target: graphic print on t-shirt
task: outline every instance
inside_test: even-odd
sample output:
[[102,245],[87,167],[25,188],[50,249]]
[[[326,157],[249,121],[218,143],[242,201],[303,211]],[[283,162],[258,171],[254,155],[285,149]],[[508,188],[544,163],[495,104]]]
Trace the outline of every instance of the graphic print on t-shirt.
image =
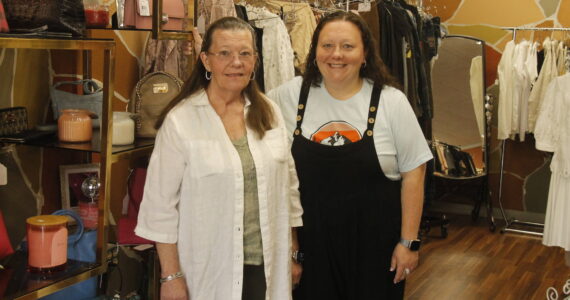
[[363,137],[358,130],[353,126],[349,123],[344,121],[332,121],[325,124],[320,127],[311,135],[310,140],[314,142],[331,146],[339,146],[358,141]]

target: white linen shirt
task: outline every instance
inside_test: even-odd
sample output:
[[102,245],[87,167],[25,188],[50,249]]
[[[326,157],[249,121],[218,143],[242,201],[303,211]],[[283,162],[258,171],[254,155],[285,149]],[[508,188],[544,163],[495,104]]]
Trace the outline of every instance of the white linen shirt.
[[[147,239],[163,243],[177,243],[181,268],[184,273],[191,300],[241,300],[243,276],[243,223],[244,205],[243,174],[239,155],[227,135],[221,120],[210,104],[205,92],[201,91],[185,99],[170,111],[158,133],[148,169],[143,198],[139,213],[136,234]],[[267,132],[261,141],[251,129],[247,127],[247,137],[256,168],[257,176],[260,221],[267,288],[266,299],[291,299],[291,227],[302,226],[302,210],[299,199],[298,184],[293,160],[289,150],[287,134],[280,109],[268,99],[275,112],[277,126]],[[247,113],[250,103],[246,98],[245,113]]]

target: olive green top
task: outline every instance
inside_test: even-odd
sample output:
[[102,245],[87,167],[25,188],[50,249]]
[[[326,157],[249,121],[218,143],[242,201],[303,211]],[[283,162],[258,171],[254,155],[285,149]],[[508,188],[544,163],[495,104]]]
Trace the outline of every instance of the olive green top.
[[243,241],[244,255],[244,264],[251,265],[259,265],[263,264],[263,256],[262,241],[260,227],[259,209],[256,171],[255,164],[248,145],[247,136],[245,136],[236,140],[232,141],[239,155],[241,160],[244,182],[244,237]]

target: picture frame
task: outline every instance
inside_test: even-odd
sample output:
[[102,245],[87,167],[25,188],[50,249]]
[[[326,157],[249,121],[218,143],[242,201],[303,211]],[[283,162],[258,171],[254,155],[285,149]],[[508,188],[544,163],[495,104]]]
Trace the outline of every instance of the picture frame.
[[81,190],[81,185],[86,178],[93,175],[100,176],[100,164],[96,163],[91,164],[85,164],[63,165],[59,165],[60,173],[60,181],[61,199],[62,209],[69,209],[78,211],[79,203],[81,201],[89,201],[90,199],[83,194]]

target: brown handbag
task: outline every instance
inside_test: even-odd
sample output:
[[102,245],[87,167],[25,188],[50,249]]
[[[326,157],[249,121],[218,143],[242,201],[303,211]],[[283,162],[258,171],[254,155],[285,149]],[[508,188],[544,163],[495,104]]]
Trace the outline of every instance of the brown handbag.
[[157,133],[155,126],[157,120],[165,107],[169,104],[171,100],[179,94],[183,83],[176,77],[163,71],[157,71],[146,75],[138,82],[133,92],[129,105],[129,110],[135,114],[136,132],[136,137],[150,138],[155,137]]
[[[138,29],[152,29],[152,18],[153,0],[125,0],[124,17],[124,24],[128,27],[134,27]],[[182,0],[163,0],[162,30],[183,30],[183,23],[185,15],[184,5]],[[148,2],[148,8],[146,5]]]

